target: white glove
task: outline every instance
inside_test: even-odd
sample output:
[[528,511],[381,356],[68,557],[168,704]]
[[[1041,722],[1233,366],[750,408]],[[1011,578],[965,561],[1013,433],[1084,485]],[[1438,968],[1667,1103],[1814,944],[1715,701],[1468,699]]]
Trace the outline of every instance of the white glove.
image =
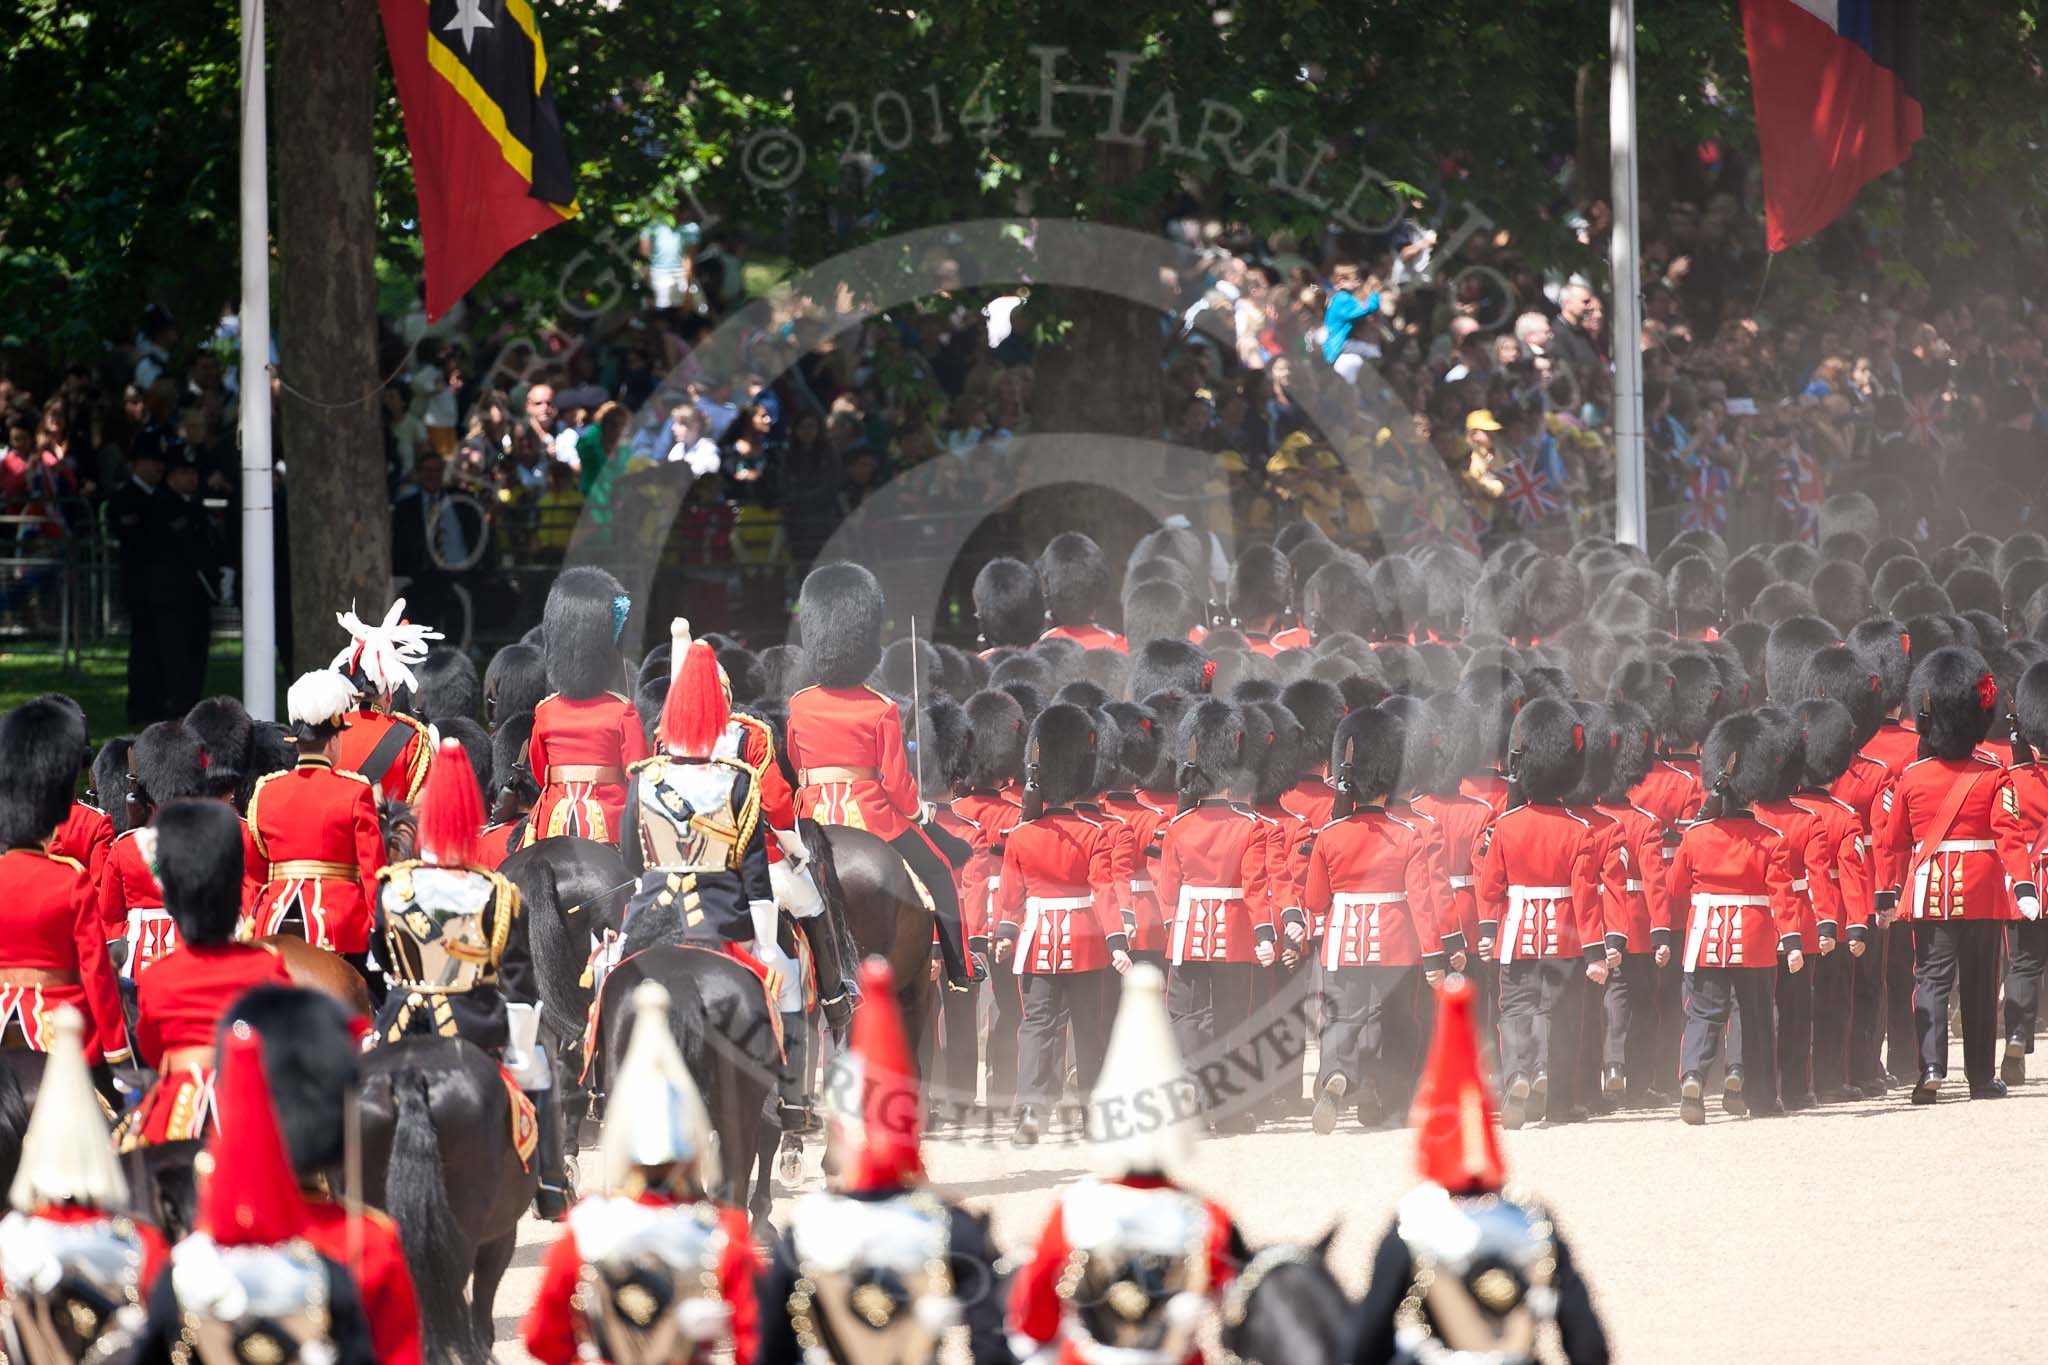
[[2018,898],[2018,908],[2022,916],[2029,921],[2036,921],[2041,917],[2042,905],[2038,896],[2029,895]]
[[694,1342],[709,1342],[725,1331],[731,1312],[729,1304],[721,1298],[716,1300],[699,1297],[689,1297],[677,1306],[676,1313],[678,1324],[685,1337]]

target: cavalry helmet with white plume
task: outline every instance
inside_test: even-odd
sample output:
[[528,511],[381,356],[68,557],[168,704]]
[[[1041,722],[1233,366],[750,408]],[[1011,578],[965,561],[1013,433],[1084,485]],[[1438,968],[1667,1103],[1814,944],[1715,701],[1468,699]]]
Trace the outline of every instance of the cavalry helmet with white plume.
[[371,625],[357,616],[353,603],[348,611],[336,614],[337,623],[350,634],[350,644],[335,656],[330,667],[342,672],[367,694],[391,695],[401,689],[417,689],[418,683],[411,666],[424,662],[429,652],[428,642],[445,638],[439,631],[404,619],[405,599],[397,598],[379,624]]
[[1140,962],[1124,974],[1120,1001],[1099,1074],[1087,1108],[1087,1132],[1103,1174],[1113,1179],[1136,1175],[1171,1175],[1189,1160],[1202,1120],[1198,1099],[1174,1038],[1166,1007],[1164,974],[1154,965]]
[[52,1016],[52,1033],[37,1099],[22,1138],[20,1164],[7,1198],[14,1209],[28,1213],[64,1203],[116,1214],[127,1207],[128,1187],[113,1146],[105,1110],[94,1087],[83,1053],[84,1020],[74,1006],[59,1006]]
[[626,1050],[611,1088],[614,1095],[631,1096],[633,1103],[614,1105],[606,1115],[602,1144],[606,1188],[615,1193],[637,1193],[649,1170],[678,1166],[691,1168],[700,1191],[715,1188],[719,1179],[719,1158],[704,1102],[679,1050],[669,1022],[670,993],[657,982],[646,981],[632,992],[634,1019]]

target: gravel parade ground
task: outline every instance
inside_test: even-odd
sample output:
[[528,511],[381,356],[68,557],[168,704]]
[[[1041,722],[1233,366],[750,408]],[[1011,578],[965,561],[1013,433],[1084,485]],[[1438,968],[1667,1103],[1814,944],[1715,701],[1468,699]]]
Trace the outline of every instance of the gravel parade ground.
[[[1671,1109],[1625,1113],[1556,1129],[1532,1129],[1502,1135],[1511,1182],[1550,1201],[1606,1321],[1617,1359],[1687,1365],[1693,1362],[2020,1360],[2041,1358],[2039,1241],[2042,1222],[2031,1173],[2048,1140],[2048,1084],[2037,1080],[2000,1103],[1967,1100],[1958,1041],[1943,1101],[1932,1109],[1910,1107],[1905,1093],[1773,1119],[1728,1120],[1713,1101],[1706,1129],[1684,1127]],[[1413,1184],[1411,1135],[1402,1127],[1367,1133],[1348,1123],[1326,1139],[1312,1134],[1306,1116],[1201,1144],[1191,1181],[1232,1208],[1252,1245],[1313,1240],[1337,1224],[1331,1264],[1349,1292],[1360,1293],[1372,1251],[1400,1195]],[[927,1165],[937,1187],[992,1215],[997,1243],[1015,1252],[1033,1239],[1059,1188],[1089,1169],[1086,1147],[1056,1134],[1027,1151],[1011,1148],[1005,1123],[996,1142],[939,1134],[926,1140]],[[508,1365],[530,1359],[515,1343],[519,1321],[538,1287],[540,1258],[556,1230],[529,1219],[497,1301],[498,1359]],[[808,1147],[804,1189],[819,1188],[818,1143]],[[596,1151],[585,1151],[583,1170],[596,1170]]]

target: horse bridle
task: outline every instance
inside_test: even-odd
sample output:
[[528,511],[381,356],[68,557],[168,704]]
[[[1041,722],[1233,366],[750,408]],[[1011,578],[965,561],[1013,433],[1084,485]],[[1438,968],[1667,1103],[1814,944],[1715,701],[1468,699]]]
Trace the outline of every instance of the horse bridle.
[[[1227,1332],[1241,1327],[1247,1317],[1250,1303],[1268,1276],[1277,1270],[1292,1266],[1314,1266],[1320,1261],[1320,1253],[1313,1247],[1281,1245],[1265,1248],[1255,1254],[1242,1273],[1232,1281],[1219,1307],[1219,1316],[1223,1330]],[[1255,1358],[1241,1357],[1224,1344],[1219,1333],[1216,1365],[1263,1365]]]

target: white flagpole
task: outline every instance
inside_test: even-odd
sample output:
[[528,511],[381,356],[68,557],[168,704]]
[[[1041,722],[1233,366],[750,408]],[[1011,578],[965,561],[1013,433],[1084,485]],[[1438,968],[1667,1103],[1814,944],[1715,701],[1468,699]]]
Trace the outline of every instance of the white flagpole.
[[239,227],[242,295],[240,312],[241,616],[243,639],[242,700],[253,717],[263,720],[276,719],[276,650],[273,521],[274,512],[272,414],[270,383],[270,304],[264,0],[241,0],[241,72],[242,106]]
[[1635,114],[1636,54],[1633,0],[1612,0],[1610,33],[1612,53],[1610,95],[1612,236],[1611,263],[1614,286],[1614,325],[1611,333],[1615,364],[1616,541],[1648,549],[1641,371],[1641,305],[1638,258],[1640,223]]

